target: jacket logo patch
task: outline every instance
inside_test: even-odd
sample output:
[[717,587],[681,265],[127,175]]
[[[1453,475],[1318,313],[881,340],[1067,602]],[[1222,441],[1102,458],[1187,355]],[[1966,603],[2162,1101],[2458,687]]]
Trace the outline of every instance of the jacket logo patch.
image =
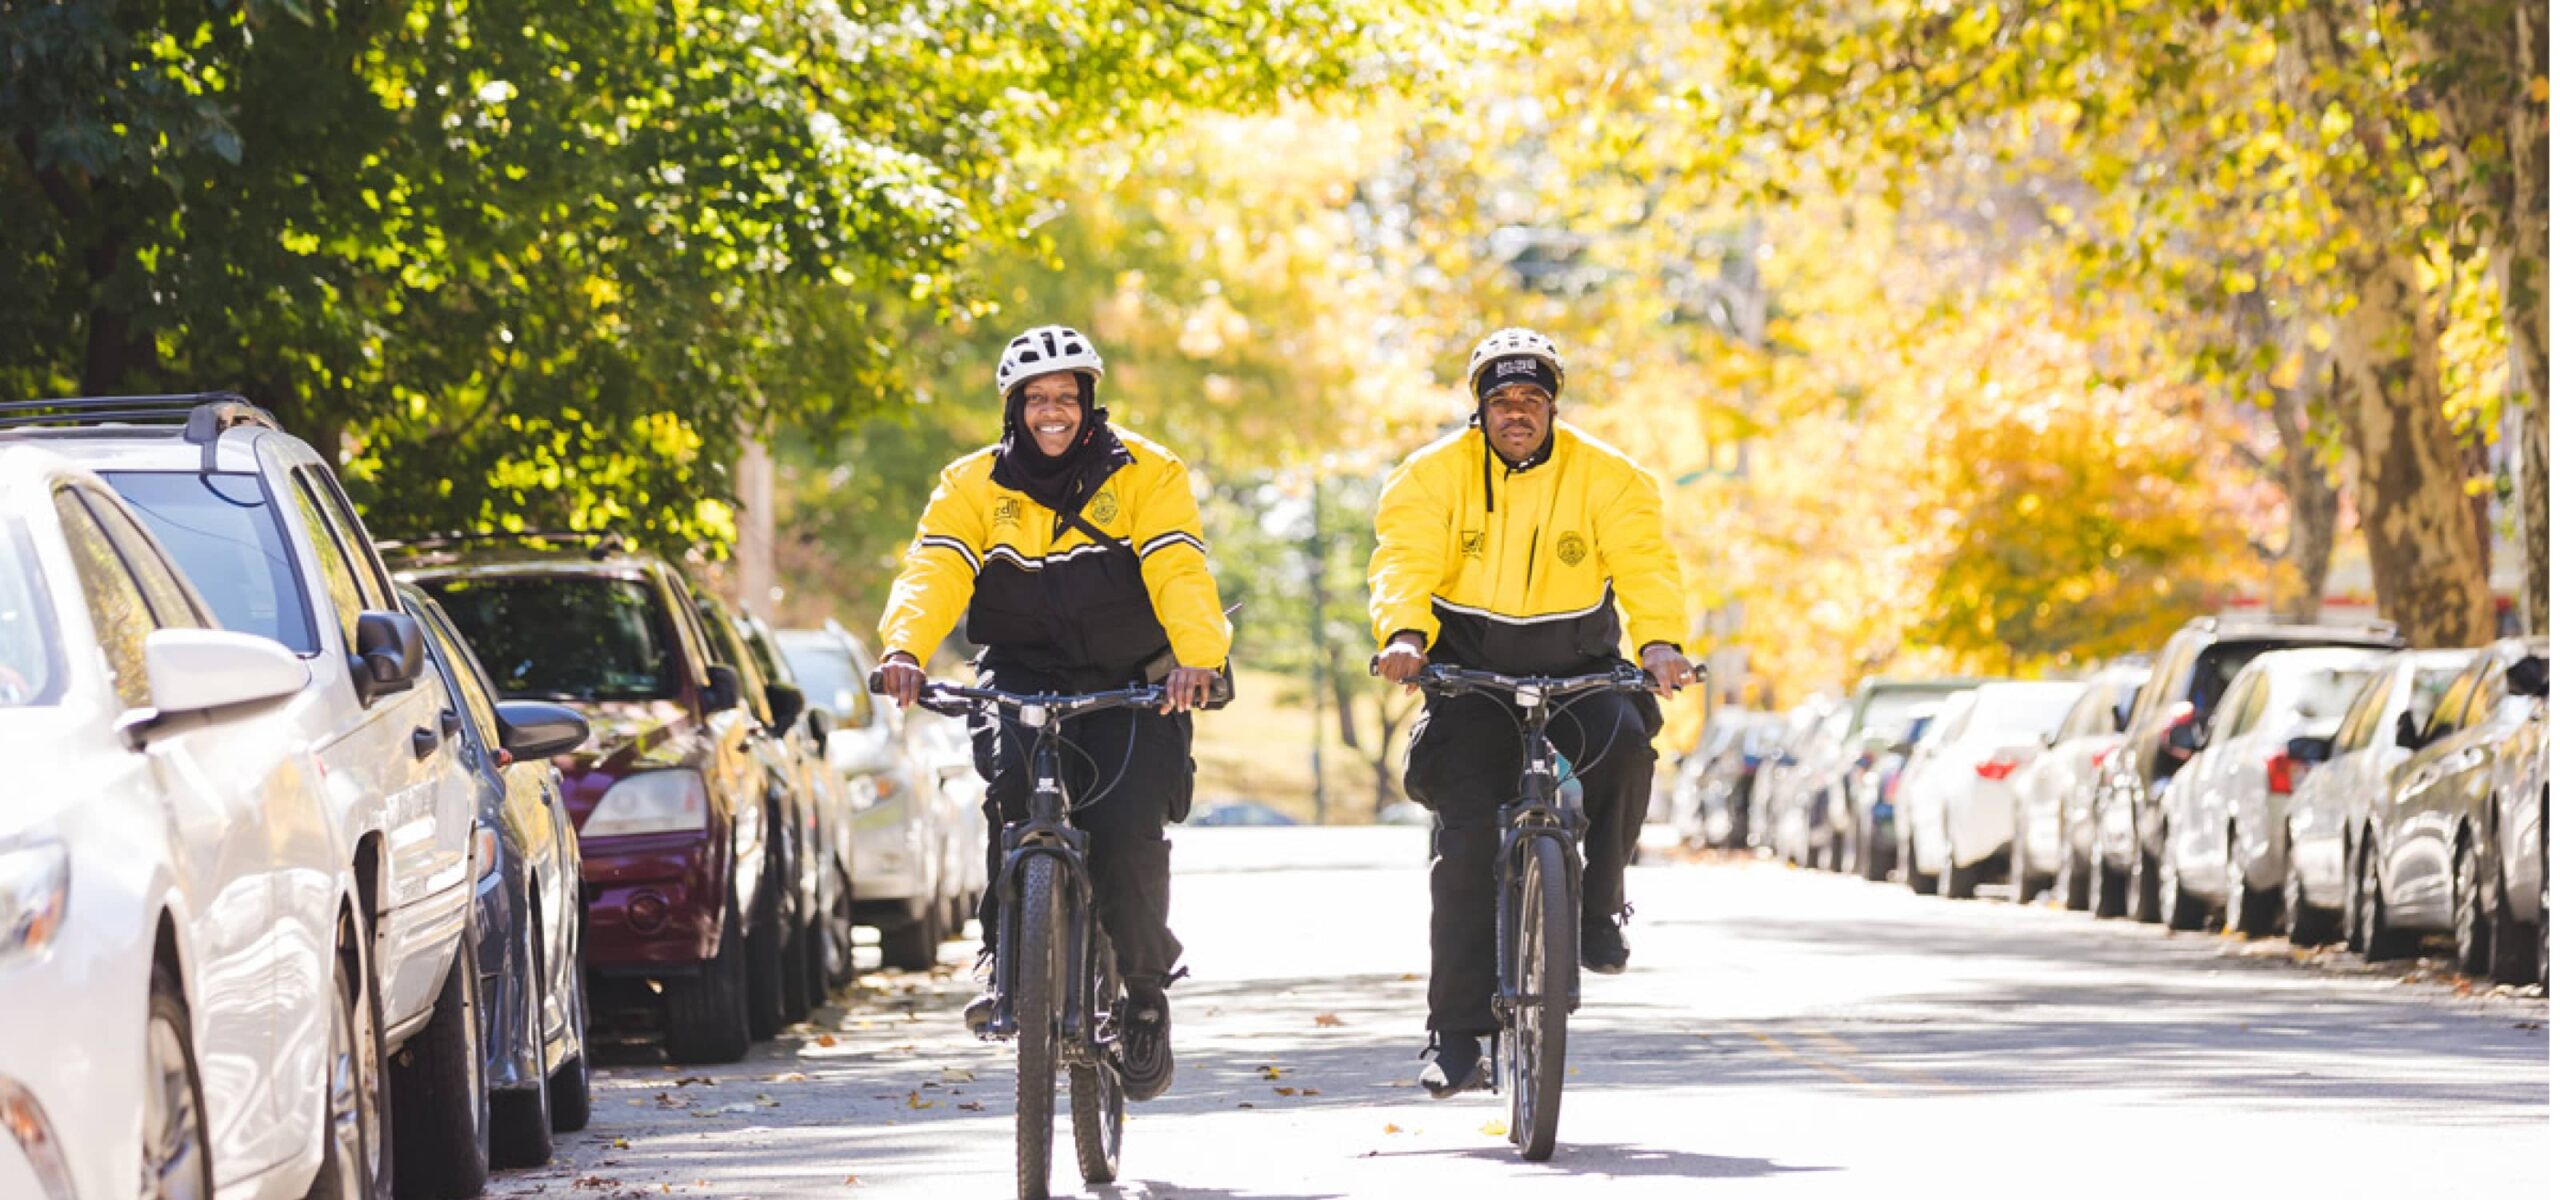
[[1559,537],[1556,544],[1556,555],[1568,566],[1578,566],[1587,556],[1588,548],[1584,540],[1578,533],[1566,532]]
[[1481,559],[1483,553],[1484,533],[1480,531],[1462,531],[1460,537],[1460,550],[1464,557]]
[[993,520],[996,525],[1018,525],[1020,512],[1018,500],[1010,497],[999,498],[994,506]]
[[1113,521],[1119,512],[1116,496],[1112,491],[1106,490],[1095,496],[1090,506],[1096,523],[1107,523]]

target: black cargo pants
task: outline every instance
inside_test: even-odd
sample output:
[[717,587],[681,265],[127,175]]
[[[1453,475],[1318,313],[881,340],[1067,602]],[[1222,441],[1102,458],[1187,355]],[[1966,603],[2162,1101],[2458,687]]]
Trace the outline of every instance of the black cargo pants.
[[[1431,696],[1411,736],[1405,780],[1408,794],[1434,812],[1429,1030],[1481,1036],[1496,1031],[1491,1002],[1497,981],[1495,936],[1496,860],[1501,838],[1500,810],[1519,797],[1522,753],[1520,729],[1509,702],[1481,695]],[[1569,761],[1581,785],[1588,824],[1583,843],[1582,911],[1585,927],[1616,918],[1624,907],[1624,873],[1641,830],[1656,755],[1650,742],[1662,721],[1653,697],[1598,691],[1576,698],[1550,721],[1549,740]]]
[[[1073,808],[1071,822],[1088,834],[1086,865],[1101,923],[1112,942],[1121,976],[1131,984],[1162,986],[1174,972],[1182,947],[1169,928],[1169,844],[1163,834],[1165,823],[1188,814],[1192,788],[1191,719],[1188,714],[1161,715],[1151,710],[1115,709],[1078,716],[1064,725],[1063,782]],[[1002,831],[1006,823],[1028,818],[1034,733],[1014,721],[979,711],[969,720],[976,767],[988,783],[988,890],[979,907],[985,947],[993,949],[999,924],[997,902],[1004,858]],[[1014,692],[1081,692],[1114,686],[1083,681],[1078,685],[1054,675],[1007,664],[988,664],[981,669],[980,686]]]

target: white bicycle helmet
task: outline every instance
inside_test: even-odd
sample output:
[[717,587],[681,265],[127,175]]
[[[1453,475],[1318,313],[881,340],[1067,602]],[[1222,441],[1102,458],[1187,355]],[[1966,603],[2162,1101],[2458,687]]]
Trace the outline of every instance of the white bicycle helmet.
[[1552,370],[1560,388],[1566,373],[1555,345],[1547,337],[1526,328],[1511,327],[1495,331],[1480,341],[1471,353],[1467,374],[1468,391],[1474,393],[1479,376],[1491,363],[1504,358],[1527,356],[1540,360]]
[[999,395],[1008,397],[1018,383],[1038,376],[1061,371],[1073,371],[1097,382],[1105,372],[1103,360],[1088,338],[1073,328],[1061,325],[1050,325],[1031,328],[1008,343],[997,366],[996,381]]

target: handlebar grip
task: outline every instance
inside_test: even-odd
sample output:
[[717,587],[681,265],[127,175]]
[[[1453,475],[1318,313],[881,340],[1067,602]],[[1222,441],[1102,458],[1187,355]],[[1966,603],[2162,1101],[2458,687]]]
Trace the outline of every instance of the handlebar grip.
[[867,680],[868,691],[875,695],[886,695],[885,681],[882,668],[876,667],[869,674]]

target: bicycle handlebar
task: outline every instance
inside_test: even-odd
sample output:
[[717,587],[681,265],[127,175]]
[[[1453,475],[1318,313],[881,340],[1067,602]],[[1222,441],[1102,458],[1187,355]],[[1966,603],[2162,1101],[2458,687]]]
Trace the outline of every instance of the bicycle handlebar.
[[1566,677],[1519,676],[1432,663],[1410,680],[1417,686],[1445,694],[1472,692],[1518,696],[1528,694],[1548,698],[1598,690],[1649,691],[1656,685],[1649,673],[1628,664],[1616,664],[1608,672]]
[[[1053,718],[1073,717],[1111,708],[1161,708],[1167,701],[1165,690],[1161,685],[1141,685],[1090,693],[1072,694],[1048,693],[1016,693],[995,689],[970,687],[929,679],[923,686],[918,706],[945,716],[963,716],[981,704],[1016,713],[1037,707]],[[879,671],[875,669],[868,680],[870,692],[885,695],[885,683]]]

